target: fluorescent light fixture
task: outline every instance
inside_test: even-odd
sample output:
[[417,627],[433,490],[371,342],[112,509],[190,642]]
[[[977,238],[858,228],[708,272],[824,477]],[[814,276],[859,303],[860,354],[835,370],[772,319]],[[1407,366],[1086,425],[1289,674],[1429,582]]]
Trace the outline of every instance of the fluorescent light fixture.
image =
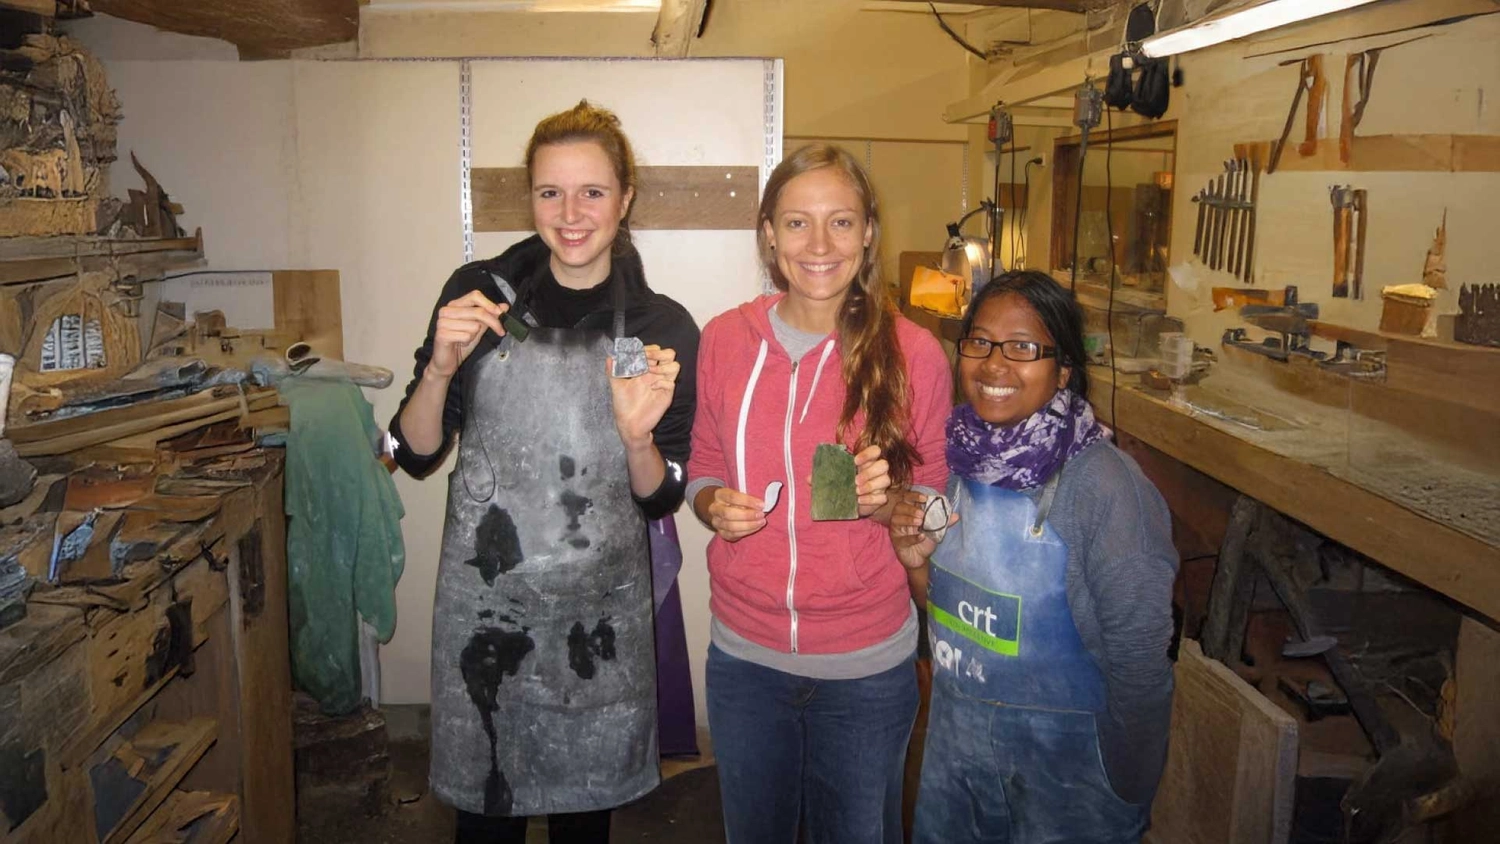
[[366,5],[373,10],[384,12],[526,12],[549,13],[620,13],[659,12],[662,0],[367,0]]
[[1148,39],[1142,43],[1142,52],[1151,57],[1164,57],[1197,50],[1310,19],[1364,5],[1375,0],[1266,0],[1259,4],[1212,16]]

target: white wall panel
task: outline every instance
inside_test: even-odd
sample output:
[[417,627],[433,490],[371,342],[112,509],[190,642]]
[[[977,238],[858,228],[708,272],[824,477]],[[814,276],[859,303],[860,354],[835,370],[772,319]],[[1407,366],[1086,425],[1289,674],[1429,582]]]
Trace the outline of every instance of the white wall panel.
[[[765,158],[764,62],[755,60],[636,61],[499,60],[473,62],[473,162],[475,167],[516,167],[524,164],[524,148],[536,121],[585,99],[616,112],[642,166],[760,166]],[[716,315],[759,294],[761,279],[753,232],[747,231],[638,231],[634,234],[651,287],[685,306],[701,326]],[[709,613],[705,549],[709,536],[685,506],[676,517],[685,556],[680,585],[699,721],[706,724],[702,668],[708,645]],[[475,234],[475,258],[494,255],[530,233],[493,232]]]
[[[397,375],[392,389],[367,392],[382,427],[396,410],[439,290],[464,257],[460,211],[459,72],[458,62],[242,62],[194,61],[107,61],[107,71],[126,108],[113,180],[116,194],[138,182],[127,161],[132,148],[186,210],[184,227],[203,226],[209,267],[216,270],[333,269],[340,271],[345,348],[347,359],[391,368]],[[534,122],[586,98],[617,111],[643,165],[761,165],[765,157],[764,67],[760,60],[658,61],[495,60],[473,62],[473,166],[519,166]],[[389,704],[427,701],[432,603],[446,492],[444,467],[425,481],[396,476],[404,504],[407,569],[397,590],[398,624],[395,639],[382,649],[383,697]],[[652,287],[684,304],[700,324],[758,293],[760,281],[752,231],[645,231],[635,233]],[[706,719],[702,701],[702,662],[708,639],[706,534],[685,510],[679,516],[686,558],[681,583],[701,721]],[[476,234],[474,257],[491,257],[529,232]],[[245,314],[258,313],[267,303],[246,300]],[[245,296],[264,296],[266,291],[247,287]]]

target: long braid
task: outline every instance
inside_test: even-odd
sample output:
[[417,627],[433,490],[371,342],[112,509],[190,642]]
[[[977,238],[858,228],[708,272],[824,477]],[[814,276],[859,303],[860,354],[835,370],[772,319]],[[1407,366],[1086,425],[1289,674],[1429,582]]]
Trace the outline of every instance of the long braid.
[[843,359],[842,374],[846,387],[846,398],[835,436],[841,442],[850,443],[849,430],[862,420],[862,428],[851,440],[856,450],[877,444],[888,463],[894,485],[908,484],[920,457],[909,439],[910,409],[910,386],[907,381],[905,359],[896,334],[896,313],[879,272],[880,225],[878,203],[867,174],[859,163],[844,150],[825,144],[810,144],[795,151],[778,165],[768,180],[759,211],[758,244],[761,259],[777,289],[786,290],[789,284],[777,265],[766,233],[782,188],[797,175],[825,167],[834,167],[848,177],[863,202],[865,215],[873,233],[859,271],[845,299],[837,321]]

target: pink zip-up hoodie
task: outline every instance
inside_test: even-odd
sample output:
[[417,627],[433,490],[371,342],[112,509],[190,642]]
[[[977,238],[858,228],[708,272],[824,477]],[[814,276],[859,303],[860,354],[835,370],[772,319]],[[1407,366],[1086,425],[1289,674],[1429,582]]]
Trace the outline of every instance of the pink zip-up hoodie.
[[[786,485],[763,530],[732,543],[715,536],[707,548],[713,615],[736,633],[767,648],[809,654],[847,653],[876,644],[894,635],[911,613],[906,573],[896,557],[885,526],[871,520],[813,522],[810,513],[812,458],[817,444],[833,442],[846,394],[839,343],[831,335],[799,361],[792,361],[775,337],[767,314],[784,294],[761,297],[716,317],[704,328],[698,354],[697,407],[688,472],[690,478],[716,478],[760,498],[772,480]],[[896,334],[905,358],[910,393],[910,439],[923,461],[914,468],[914,484],[941,490],[946,482],[945,423],[951,409],[951,370],[937,339],[905,318],[897,318]],[[859,428],[846,435],[852,443]]]

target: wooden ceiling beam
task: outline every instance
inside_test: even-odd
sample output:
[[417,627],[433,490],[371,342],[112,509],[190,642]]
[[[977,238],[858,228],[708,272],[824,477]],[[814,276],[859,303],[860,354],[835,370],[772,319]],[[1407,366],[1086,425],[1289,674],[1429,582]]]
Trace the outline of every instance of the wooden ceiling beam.
[[25,12],[50,18],[55,15],[56,7],[56,0],[0,0],[0,9],[8,9]]
[[176,33],[216,38],[235,44],[240,50],[242,58],[282,58],[297,49],[351,41],[358,36],[359,0],[239,0],[233,3],[174,0],[91,0],[92,11],[145,24]]
[[[1081,13],[1091,8],[1096,8],[1109,4],[1100,0],[960,0],[969,5],[984,6],[996,8],[1024,8]],[[925,6],[928,0],[893,0],[898,2],[920,3]]]
[[651,39],[656,47],[656,56],[663,58],[684,58],[688,56],[692,41],[700,31],[709,0],[662,0],[657,24]]

